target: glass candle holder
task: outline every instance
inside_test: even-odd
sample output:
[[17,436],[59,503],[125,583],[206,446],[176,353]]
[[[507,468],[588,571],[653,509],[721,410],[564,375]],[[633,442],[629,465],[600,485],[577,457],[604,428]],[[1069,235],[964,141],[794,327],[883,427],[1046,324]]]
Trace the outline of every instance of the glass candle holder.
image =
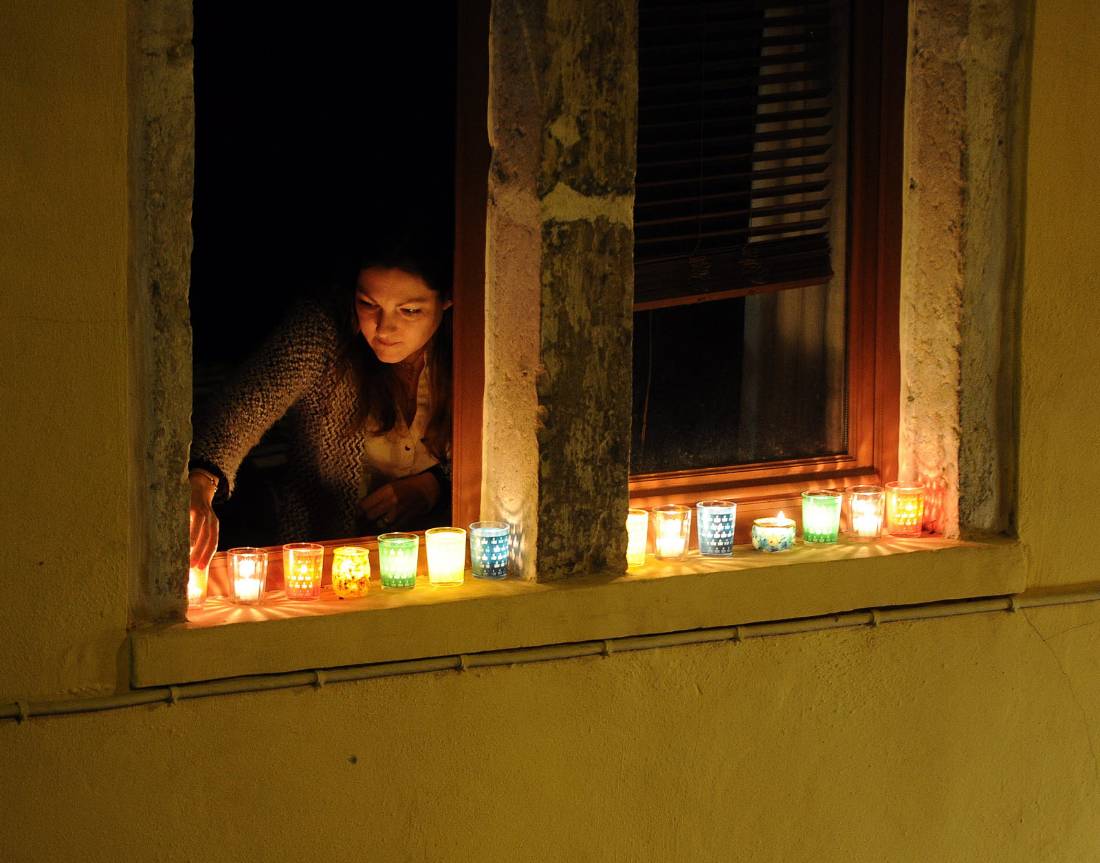
[[371,574],[369,551],[365,548],[356,546],[342,546],[334,549],[332,567],[332,586],[334,594],[340,599],[353,599],[367,596]]
[[683,505],[673,504],[654,508],[656,555],[658,559],[679,559],[683,557],[687,549],[691,523],[691,508]]
[[874,485],[853,486],[846,490],[848,501],[848,516],[849,538],[855,541],[876,541],[881,535],[885,503],[885,495],[882,487]]
[[733,551],[736,510],[736,503],[724,500],[706,500],[696,503],[697,526],[699,553],[704,556],[731,556]]
[[886,528],[889,533],[896,536],[920,536],[923,524],[925,487],[922,483],[890,482],[886,484]]
[[768,552],[780,552],[788,550],[795,544],[795,523],[793,519],[786,518],[781,510],[776,517],[761,518],[754,520],[751,535],[754,548],[759,551]]
[[648,538],[649,514],[645,509],[629,509],[626,524],[628,536],[627,567],[635,567],[644,565],[646,560],[646,550]]
[[472,573],[476,578],[504,579],[508,574],[511,538],[511,527],[505,522],[486,521],[470,524],[470,552]]
[[292,543],[283,546],[283,569],[285,594],[288,599],[307,600],[317,599],[320,595],[323,568],[324,550],[323,545],[308,543]]
[[456,527],[438,527],[429,529],[425,533],[426,549],[430,584],[461,584],[464,580],[466,549],[466,530]]
[[201,607],[204,603],[207,596],[208,582],[208,568],[189,567],[189,572],[187,588],[188,607]]
[[803,538],[807,543],[836,543],[838,538],[843,494],[833,490],[813,490],[802,493],[802,510]]
[[388,589],[411,589],[415,587],[419,548],[419,536],[410,533],[395,532],[378,535],[379,563],[382,587]]
[[268,565],[268,553],[262,549],[251,547],[239,547],[228,550],[227,554],[232,582],[234,602],[240,605],[258,605],[262,601],[266,580]]

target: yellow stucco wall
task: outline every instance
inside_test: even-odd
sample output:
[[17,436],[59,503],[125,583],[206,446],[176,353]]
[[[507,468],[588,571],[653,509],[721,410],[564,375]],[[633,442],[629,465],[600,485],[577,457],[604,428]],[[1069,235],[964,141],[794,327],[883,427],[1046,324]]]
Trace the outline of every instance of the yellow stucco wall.
[[[0,860],[229,860],[252,859],[1029,861],[1100,860],[1100,604],[1076,606],[483,670],[378,680],[312,690],[229,697],[66,718],[0,723]],[[126,358],[125,5],[69,1],[47,4],[5,3],[0,71],[0,531],[0,700],[113,690],[124,636],[128,536]],[[1098,484],[1100,301],[1096,232],[1100,169],[1086,147],[1100,136],[1100,11],[1082,0],[1038,8],[1029,153],[1022,359],[1020,523],[1034,585],[1097,579],[1088,504]]]

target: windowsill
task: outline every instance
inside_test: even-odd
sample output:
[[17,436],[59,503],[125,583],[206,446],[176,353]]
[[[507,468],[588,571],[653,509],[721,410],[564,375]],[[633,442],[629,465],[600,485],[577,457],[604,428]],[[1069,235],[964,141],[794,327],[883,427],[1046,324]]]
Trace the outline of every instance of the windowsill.
[[464,585],[432,586],[422,577],[411,591],[383,591],[372,582],[372,592],[362,599],[342,601],[328,593],[318,602],[288,601],[274,593],[265,607],[245,608],[215,597],[187,623],[139,629],[131,633],[132,685],[138,688],[241,676],[470,653],[814,616],[860,609],[1019,593],[1025,588],[1024,560],[1019,543],[1007,540],[977,543],[928,538],[910,540],[889,538],[874,544],[798,545],[788,553],[764,554],[739,546],[731,559],[700,558],[694,552],[683,561],[656,561],[617,577],[593,575],[550,584],[510,580],[496,582],[467,578]]

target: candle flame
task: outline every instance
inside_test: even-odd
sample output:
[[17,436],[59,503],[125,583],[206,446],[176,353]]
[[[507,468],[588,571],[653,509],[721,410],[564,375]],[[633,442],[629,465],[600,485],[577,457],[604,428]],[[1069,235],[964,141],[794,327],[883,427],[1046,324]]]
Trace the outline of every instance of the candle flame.
[[785,518],[784,513],[781,509],[778,513],[777,518],[781,519]]

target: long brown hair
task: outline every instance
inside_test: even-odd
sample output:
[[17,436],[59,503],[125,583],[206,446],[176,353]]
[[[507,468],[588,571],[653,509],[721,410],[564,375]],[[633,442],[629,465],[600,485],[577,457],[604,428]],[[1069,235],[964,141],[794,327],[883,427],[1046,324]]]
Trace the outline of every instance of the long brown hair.
[[[355,307],[357,276],[368,268],[397,269],[419,278],[445,303],[451,299],[451,283],[448,266],[435,263],[432,258],[419,254],[406,245],[399,245],[387,251],[364,256],[360,261],[350,290],[339,290],[337,301],[344,307],[338,317],[347,322],[344,328],[346,340],[340,357],[343,367],[353,375],[359,392],[359,420],[371,434],[385,434],[396,426],[400,390],[393,366],[380,361],[361,334]],[[430,395],[431,413],[423,441],[431,454],[441,462],[449,460],[452,428],[453,402],[453,341],[452,308],[444,310],[441,323],[427,346],[427,363],[430,370]]]

